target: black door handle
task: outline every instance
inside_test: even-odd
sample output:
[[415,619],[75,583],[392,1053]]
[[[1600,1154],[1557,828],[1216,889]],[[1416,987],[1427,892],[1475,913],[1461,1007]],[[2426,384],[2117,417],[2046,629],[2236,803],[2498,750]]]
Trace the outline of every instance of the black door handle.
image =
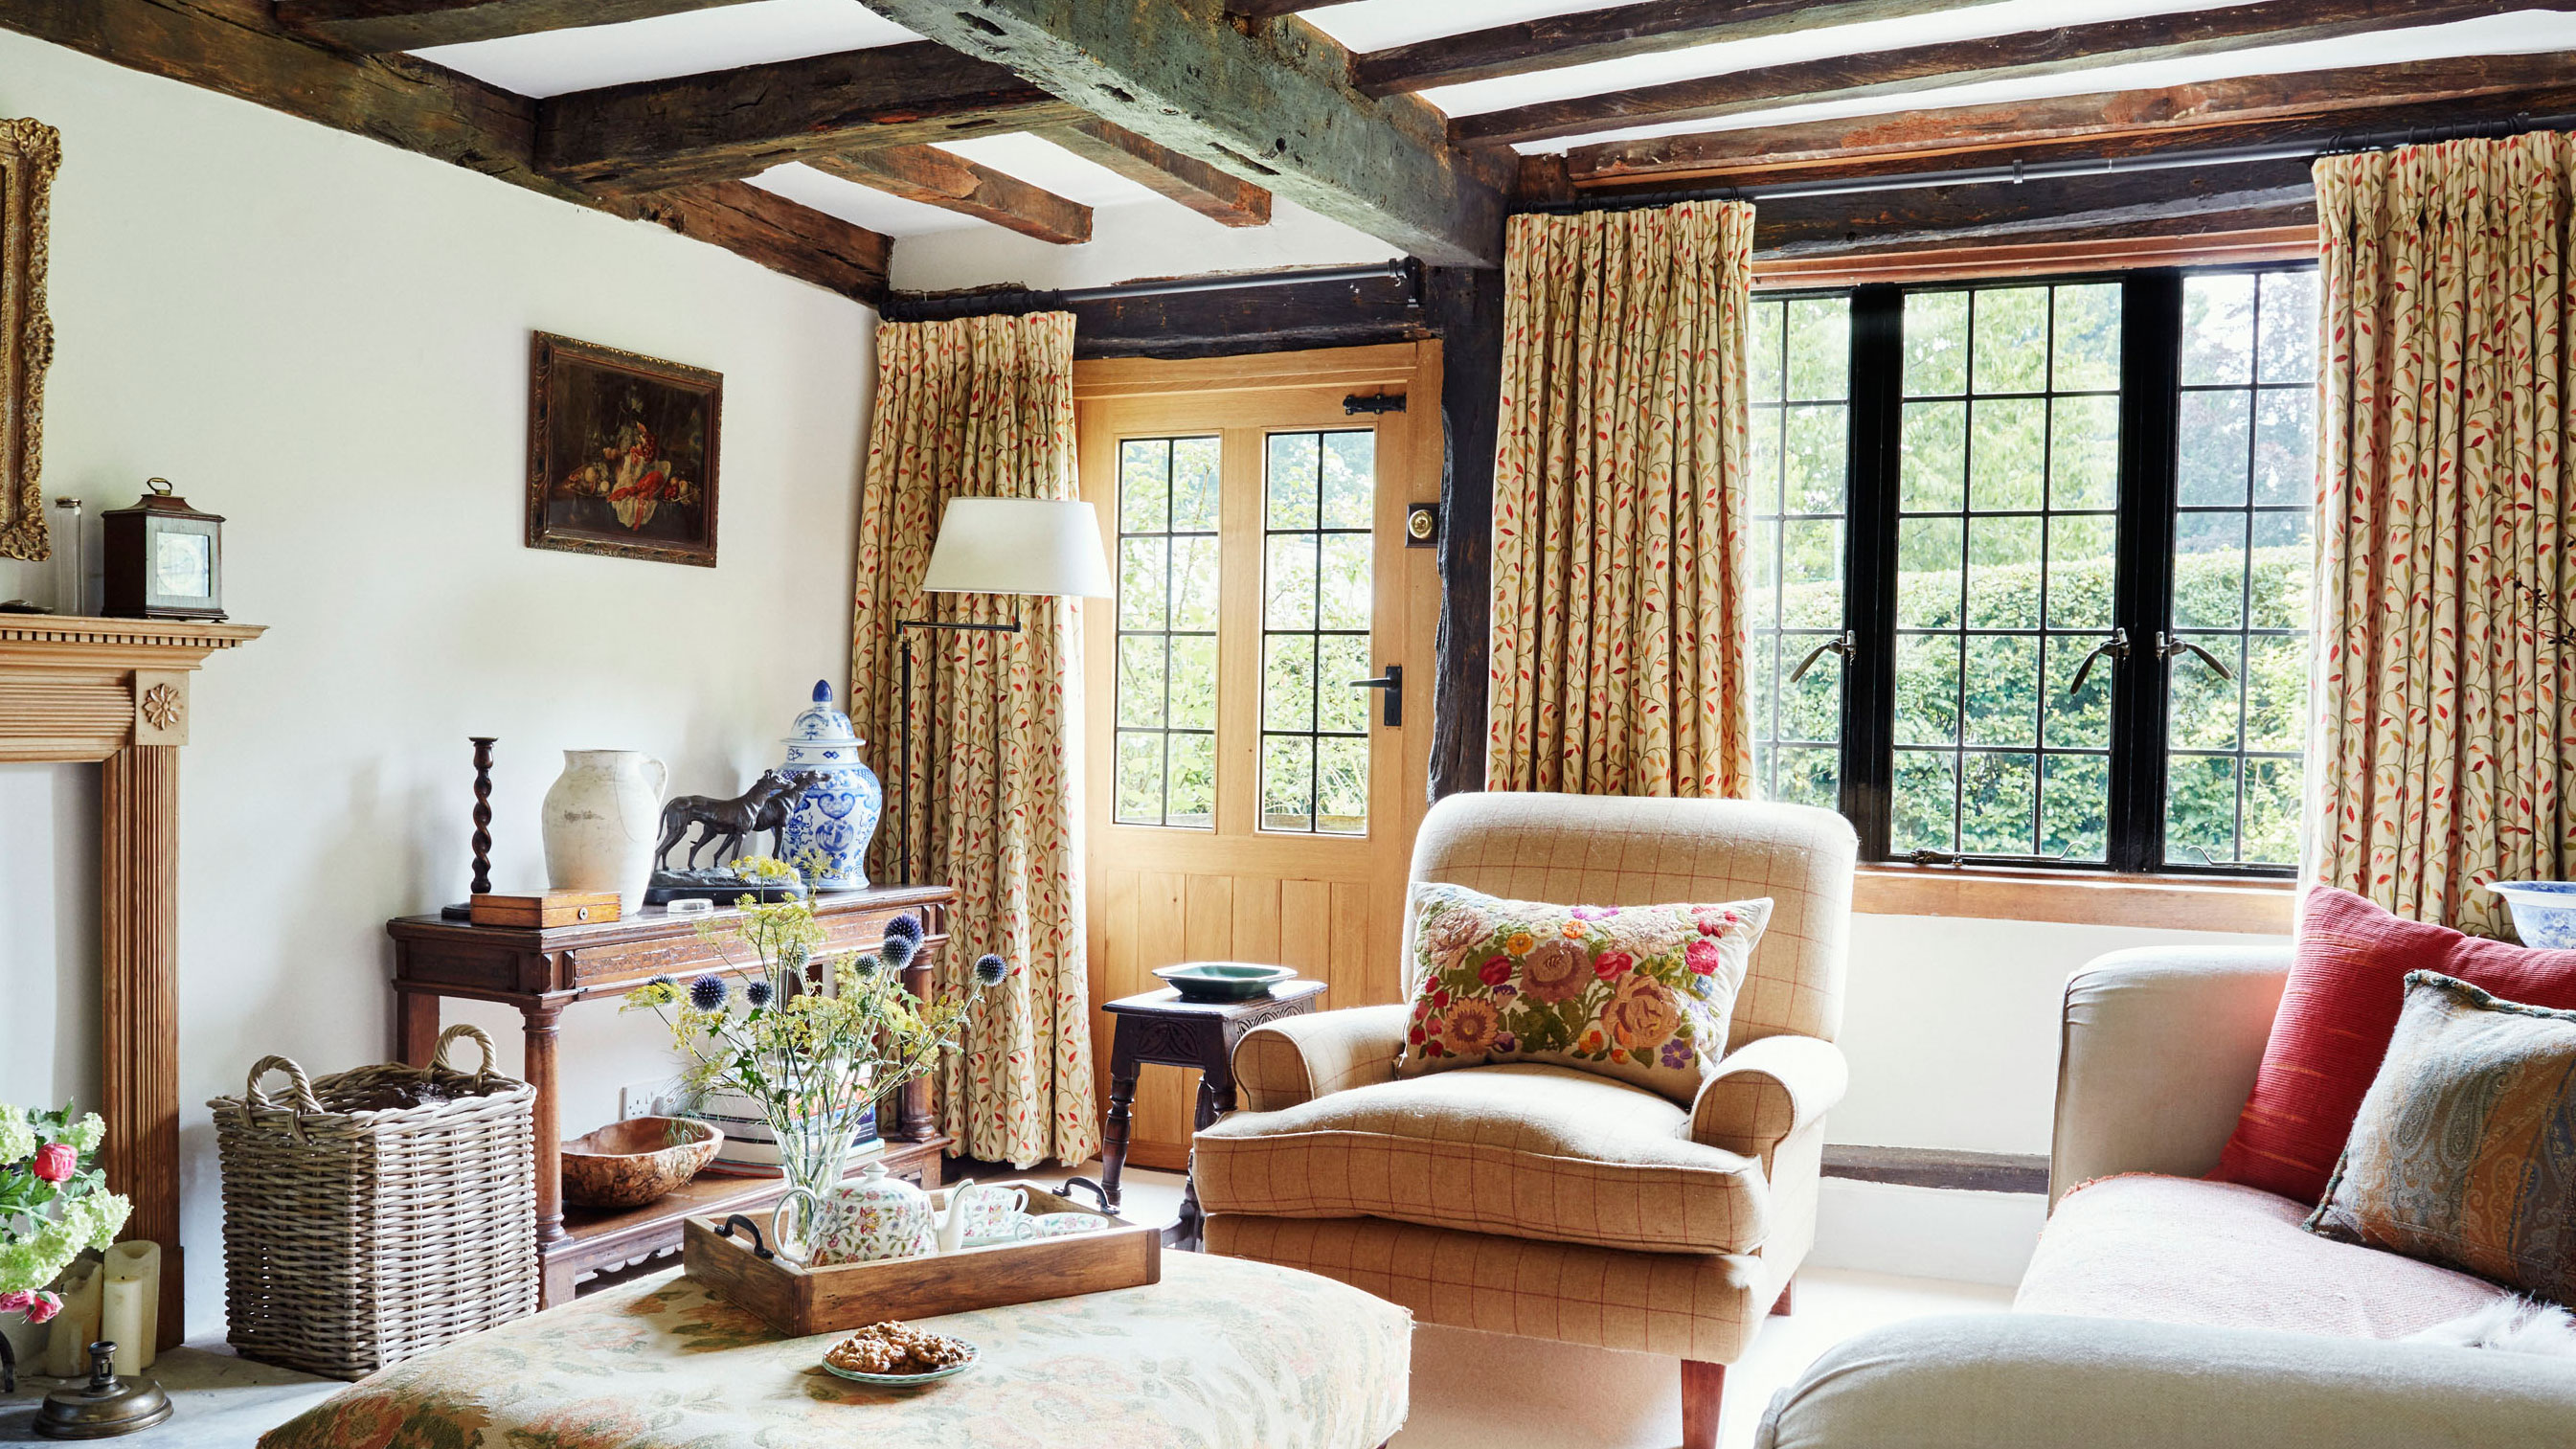
[[1381,677],[1348,682],[1354,687],[1381,689],[1385,691],[1382,721],[1387,727],[1400,727],[1402,721],[1403,669],[1400,664],[1389,664]]

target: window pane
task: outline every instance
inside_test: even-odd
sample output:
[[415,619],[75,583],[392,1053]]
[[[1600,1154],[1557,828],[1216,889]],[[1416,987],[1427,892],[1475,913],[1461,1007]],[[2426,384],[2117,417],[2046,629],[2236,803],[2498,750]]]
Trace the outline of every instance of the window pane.
[[1980,289],[1972,294],[1972,389],[1979,394],[2033,392],[2044,390],[2049,373],[2048,320],[2050,289],[2042,287]]
[[1901,439],[1900,507],[1907,512],[1955,511],[1965,506],[1965,405],[1957,402],[1905,403]]
[[2244,604],[2246,516],[2239,511],[2183,512],[2176,523],[2173,621],[2178,628],[2234,627],[2242,620]]
[[1962,292],[1912,293],[1905,298],[1903,391],[1907,396],[1958,395],[1967,391],[1967,349],[1968,293]]
[[2176,755],[2169,767],[2165,850],[2170,861],[2192,865],[2229,864],[2236,860],[2237,759],[2231,755]]
[[1374,432],[1360,429],[1272,434],[1265,453],[1266,530],[1263,581],[1263,689],[1260,758],[1261,829],[1365,835],[1367,829],[1368,737],[1374,694],[1354,687],[1352,681],[1373,676],[1370,647],[1373,608]]
[[[2097,667],[2080,695],[2065,694],[2080,660],[2106,638],[2113,618],[2120,460],[2121,287],[2092,284],[2001,286],[1907,298],[1909,391],[1918,352],[1929,370],[1949,355],[1939,336],[1916,337],[1916,325],[1954,326],[1946,298],[1966,297],[1967,399],[1905,403],[1897,546],[1894,849],[2102,860],[2107,850],[2107,758],[2112,670]],[[2062,782],[2067,798],[2051,804],[2043,782]]]
[[2252,461],[2254,502],[2259,505],[2306,506],[2312,498],[2315,481],[2316,400],[2310,387],[2265,388],[2256,392]]
[[1756,797],[1837,806],[1840,800],[1839,749],[1846,666],[1835,652],[1817,655],[1794,684],[1788,678],[1820,646],[1838,638],[1845,625],[1844,558],[1849,479],[1849,299],[1838,296],[1757,300],[1749,315],[1751,453],[1748,609]]
[[1119,445],[1116,636],[1113,818],[1121,823],[1211,829],[1213,824],[1218,578],[1219,438],[1195,436],[1125,439]]
[[2261,327],[2260,348],[2260,380],[2269,383],[2303,383],[2312,379],[2318,330],[2317,273],[2312,269],[2263,273],[2260,280]]
[[2239,859],[2246,863],[2294,866],[2299,858],[2303,773],[2300,759],[2247,758],[2243,763],[2243,820]]
[[2184,506],[2230,506],[2245,501],[2249,460],[2249,394],[2243,390],[2185,391],[2180,405],[2180,438],[2179,499]]
[[2234,751],[2239,747],[2241,638],[2233,634],[2177,634],[2178,638],[2207,650],[2226,671],[2226,677],[2199,656],[2185,652],[2170,659],[2170,737],[2175,747]]
[[2184,386],[2238,384],[2250,381],[2255,279],[2252,275],[2219,273],[2188,277],[2184,287],[2184,328],[2181,377]]

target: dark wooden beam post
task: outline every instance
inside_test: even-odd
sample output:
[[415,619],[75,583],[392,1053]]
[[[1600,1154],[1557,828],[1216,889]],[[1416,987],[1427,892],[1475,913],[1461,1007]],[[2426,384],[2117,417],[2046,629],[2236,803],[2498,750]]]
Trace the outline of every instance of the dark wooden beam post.
[[[2167,60],[2343,37],[2390,28],[2396,23],[2387,0],[2261,0],[2218,9],[2163,14],[1874,52],[1869,51],[1460,116],[1450,123],[1450,139],[1461,144],[1515,143],[1633,126],[1719,118],[1790,106],[1923,91],[1975,83],[2063,74],[2110,64]],[[2576,0],[2409,0],[2402,10],[2404,26],[2428,25],[2527,10],[2576,10]]]
[[1093,209],[935,146],[914,145],[847,153],[820,154],[807,159],[819,170],[891,195],[988,221],[1024,235],[1055,244],[1079,244],[1092,238]]
[[1366,94],[1383,95],[1684,48],[1956,9],[1960,0],[1645,0],[1436,37],[1352,56],[1352,82]]
[[970,9],[948,0],[870,0],[871,8],[932,39],[1002,65],[1089,113],[1443,266],[1496,264],[1508,162],[1459,152],[1446,145],[1440,113],[1412,97],[1367,98],[1348,85],[1348,53],[1304,22],[1242,24],[1228,17],[1224,0],[1159,0],[1153,4],[1105,4],[1095,0],[982,0]]
[[1490,551],[1504,305],[1501,270],[1441,268],[1430,272],[1428,306],[1443,343],[1442,417],[1445,437],[1439,565],[1443,599],[1437,634],[1430,792],[1434,798],[1484,788],[1490,599]]
[[633,190],[742,178],[780,163],[820,156],[1033,129],[1080,119],[1080,111],[999,66],[932,43],[913,42],[569,93],[538,102],[537,161],[547,172],[576,184]]
[[558,29],[601,25],[742,3],[746,0],[275,0],[274,11],[278,23],[357,52],[393,52],[484,40]]
[[1195,158],[1175,152],[1144,137],[1104,121],[1089,120],[1041,132],[1047,140],[1229,227],[1267,226],[1271,217],[1271,193]]

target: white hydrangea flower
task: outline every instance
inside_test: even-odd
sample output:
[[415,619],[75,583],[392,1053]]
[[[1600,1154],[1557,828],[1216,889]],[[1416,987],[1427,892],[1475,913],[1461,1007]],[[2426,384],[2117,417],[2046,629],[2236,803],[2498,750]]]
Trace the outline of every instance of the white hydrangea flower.
[[0,1164],[12,1163],[31,1157],[39,1145],[24,1110],[14,1104],[0,1103]]
[[85,1155],[95,1151],[104,1139],[105,1125],[99,1114],[93,1112],[85,1115],[77,1124],[73,1125],[65,1139],[79,1152]]

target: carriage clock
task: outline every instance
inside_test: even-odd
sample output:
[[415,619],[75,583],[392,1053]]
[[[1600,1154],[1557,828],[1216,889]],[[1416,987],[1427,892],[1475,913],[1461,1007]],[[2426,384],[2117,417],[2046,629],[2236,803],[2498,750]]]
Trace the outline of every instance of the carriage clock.
[[184,499],[175,495],[168,479],[148,479],[148,492],[134,505],[102,514],[104,550],[104,615],[116,617],[207,620],[226,619],[221,600],[220,516],[193,511]]

